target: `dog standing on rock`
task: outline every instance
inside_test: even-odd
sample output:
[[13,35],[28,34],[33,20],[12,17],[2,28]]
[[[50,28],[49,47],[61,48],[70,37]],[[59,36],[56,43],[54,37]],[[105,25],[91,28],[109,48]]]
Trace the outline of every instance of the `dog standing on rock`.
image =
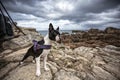
[[[33,56],[33,61],[35,58],[36,64],[36,76],[40,76],[41,75],[40,66],[40,59],[42,55],[44,59],[44,69],[47,70],[48,70],[47,65],[46,67],[47,56],[50,51],[50,49],[40,48],[37,49],[34,44],[33,46],[29,48],[27,52],[21,61],[20,64],[22,64],[24,60],[30,56]],[[37,42],[37,44],[42,46],[42,44],[44,48],[44,45],[51,45],[51,41],[61,42],[59,41],[61,41],[60,36],[59,27],[55,30],[51,22],[49,25],[49,27],[48,34],[40,41]]]

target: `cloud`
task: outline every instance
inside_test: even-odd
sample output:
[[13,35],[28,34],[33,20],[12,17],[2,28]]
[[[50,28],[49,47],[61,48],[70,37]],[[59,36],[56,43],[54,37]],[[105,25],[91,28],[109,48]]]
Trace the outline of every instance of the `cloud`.
[[36,30],[40,30],[47,29],[50,22],[51,22],[56,26],[60,26],[61,29],[83,29],[96,28],[103,29],[107,26],[111,26],[118,27],[120,28],[120,3],[119,5],[120,1],[118,0],[1,0],[7,9],[14,20],[18,22],[18,25],[23,26],[34,27],[38,29]]

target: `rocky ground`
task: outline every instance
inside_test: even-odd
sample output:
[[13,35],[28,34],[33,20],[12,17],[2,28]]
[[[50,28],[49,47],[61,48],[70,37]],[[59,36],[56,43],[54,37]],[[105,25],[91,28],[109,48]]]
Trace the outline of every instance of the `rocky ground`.
[[72,48],[70,47],[72,46],[64,45],[64,43],[59,44],[57,43],[53,43],[53,45],[49,55],[48,56],[47,67],[50,69],[47,71],[45,71],[43,67],[43,63],[41,58],[41,76],[37,77],[35,76],[36,64],[34,63],[32,63],[32,57],[30,57],[21,65],[19,65],[19,62],[22,58],[30,46],[31,46],[33,38],[34,39],[39,40],[43,37],[41,35],[36,32],[32,30],[32,32],[27,30],[25,30],[25,32],[27,35],[7,41],[2,44],[3,46],[3,50],[1,50],[0,55],[0,80],[120,80],[120,48],[118,45],[117,47],[112,45],[107,44],[101,47],[97,46],[92,47],[92,46],[77,45],[79,46]]
[[[50,53],[48,57],[48,61],[47,65],[49,69],[49,71],[45,71],[42,64],[42,68],[41,66],[42,74],[40,77],[36,77],[35,74],[35,65],[36,64],[32,63],[32,59],[31,57],[27,59],[23,65],[18,65],[20,61],[26,52],[28,48],[25,48],[17,51],[5,56],[4,58],[0,59],[0,63],[2,63],[0,70],[0,80],[120,80],[120,48],[115,46],[109,45],[103,48],[95,47],[97,48],[86,47],[82,46],[74,49],[73,50],[71,49],[67,46],[62,45],[54,44],[53,48],[52,48]],[[42,63],[43,64],[42,61],[41,59],[41,65]]]

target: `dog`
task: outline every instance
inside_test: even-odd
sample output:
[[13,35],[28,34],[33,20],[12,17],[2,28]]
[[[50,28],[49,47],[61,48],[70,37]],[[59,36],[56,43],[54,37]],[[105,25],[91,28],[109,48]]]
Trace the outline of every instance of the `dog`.
[[[24,56],[22,60],[21,59],[20,64],[22,64],[24,60],[28,58],[29,56],[33,56],[33,60],[37,61],[36,62],[36,76],[40,76],[41,75],[40,66],[40,59],[42,55],[43,58],[44,63],[43,61],[44,64],[44,68],[46,71],[49,70],[46,65],[47,57],[47,56],[50,51],[50,49],[43,49],[39,48],[41,49],[34,50],[34,44],[33,46],[29,48],[27,52]],[[49,26],[48,33],[42,40],[37,42],[39,45],[51,45],[51,42],[54,41],[59,42],[60,44],[61,41],[59,29],[59,27],[56,29],[55,30],[52,24],[53,23],[50,23]]]

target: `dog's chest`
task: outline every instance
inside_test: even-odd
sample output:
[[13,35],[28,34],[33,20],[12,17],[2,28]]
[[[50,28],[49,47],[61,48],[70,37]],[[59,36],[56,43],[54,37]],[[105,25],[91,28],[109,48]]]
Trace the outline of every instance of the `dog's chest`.
[[[49,54],[47,53],[50,53],[50,49],[43,49],[43,51],[41,55],[41,56],[45,56]],[[48,39],[44,39],[45,42],[44,45],[50,45],[51,43],[52,42]]]
[[45,56],[49,54],[50,52],[50,50],[43,50],[42,54],[40,55],[44,57]]

